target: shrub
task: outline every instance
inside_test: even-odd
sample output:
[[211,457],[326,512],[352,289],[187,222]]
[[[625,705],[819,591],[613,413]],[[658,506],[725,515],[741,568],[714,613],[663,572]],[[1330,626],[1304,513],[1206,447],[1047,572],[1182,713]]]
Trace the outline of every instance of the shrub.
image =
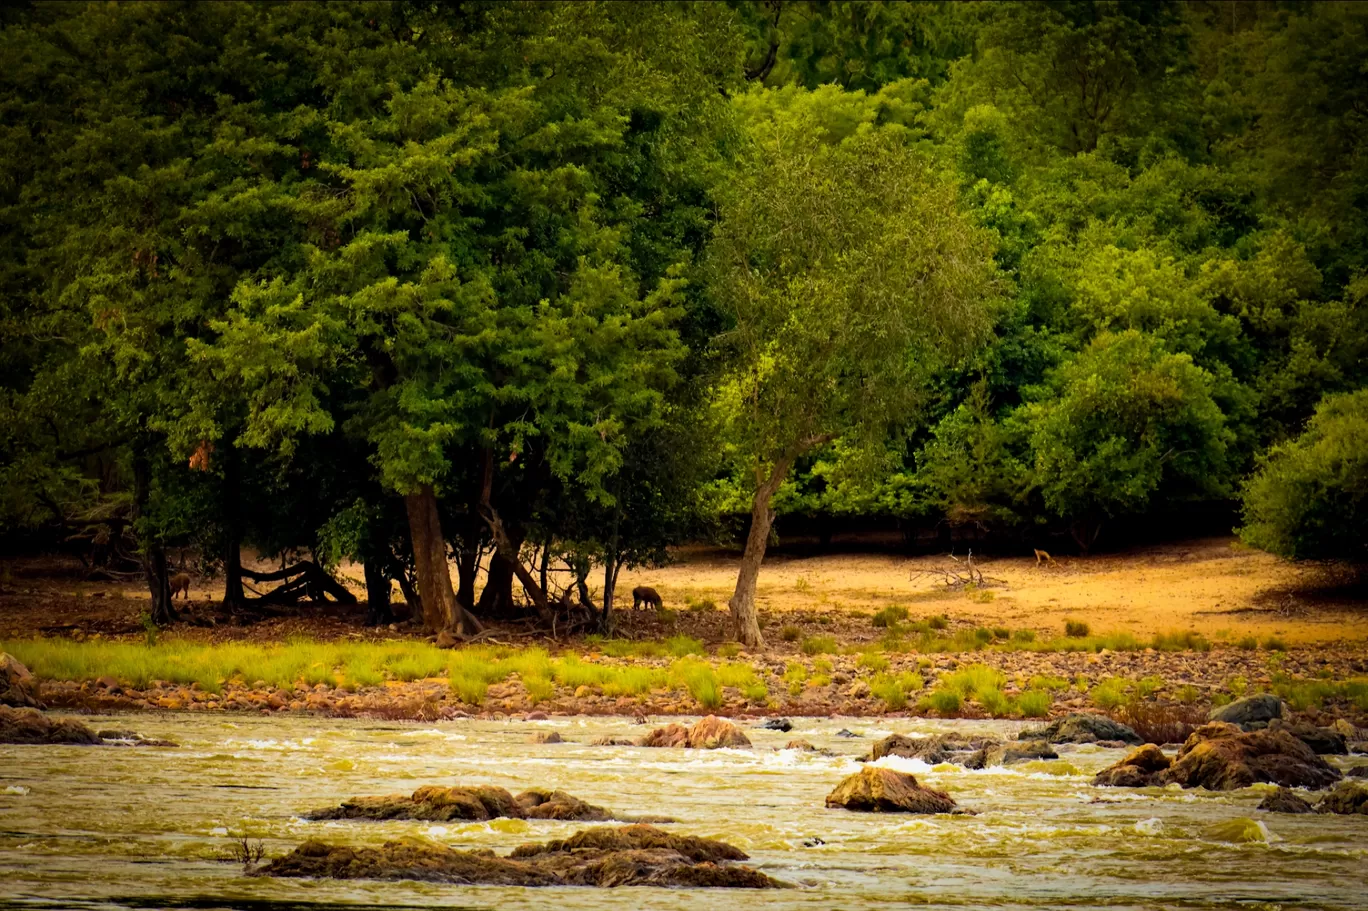
[[718,608],[716,602],[711,599],[705,599],[695,602],[691,600],[688,605],[688,611],[693,612],[715,612]]
[[1094,687],[1090,692],[1090,697],[1096,705],[1105,710],[1111,710],[1117,708],[1126,702],[1126,698],[1124,684],[1115,680],[1108,680]]
[[975,692],[974,696],[975,700],[990,716],[997,717],[1009,714],[1011,710],[1011,704],[1005,695],[998,689],[982,689]]
[[1253,650],[1258,648],[1258,641],[1256,637],[1252,636],[1244,636],[1236,644],[1238,648],[1245,650]]
[[769,690],[766,684],[757,679],[754,682],[745,684],[741,688],[743,695],[748,702],[755,704],[766,704],[769,700]]
[[960,712],[962,701],[960,693],[951,689],[938,689],[927,695],[924,701],[927,706],[942,715],[950,715]]
[[885,703],[888,708],[895,711],[903,709],[906,704],[906,694],[903,688],[895,679],[881,675],[871,682],[871,693]]
[[1132,727],[1146,742],[1159,744],[1184,742],[1195,728],[1206,722],[1206,713],[1203,709],[1189,705],[1179,706],[1145,702],[1131,702],[1112,713],[1115,719]]
[[938,688],[953,690],[963,697],[979,691],[1000,690],[1007,680],[1001,672],[982,664],[977,664],[943,675],[938,683]]
[[800,646],[801,651],[807,655],[836,654],[840,649],[838,644],[832,636],[814,636],[803,639]]
[[737,643],[733,642],[729,642],[722,645],[717,648],[716,653],[719,657],[732,658],[739,654],[741,650],[741,646]]
[[872,625],[877,628],[892,628],[908,619],[908,610],[900,605],[890,605],[875,613],[872,618]]
[[986,628],[980,627],[973,630],[973,641],[979,645],[985,645],[994,639],[994,632]]
[[801,632],[796,626],[786,625],[781,629],[780,638],[785,642],[797,642],[801,637]]
[[1152,647],[1159,651],[1183,651],[1188,650],[1206,652],[1210,650],[1211,646],[1208,640],[1193,631],[1180,631],[1156,634],[1152,643]]
[[1021,629],[1015,631],[1012,636],[1013,641],[1019,643],[1033,643],[1036,639],[1036,635],[1035,631],[1027,629]]
[[889,660],[882,655],[876,652],[863,652],[857,661],[858,667],[880,673],[884,672],[889,668],[890,664]]
[[1010,629],[1005,627],[995,627],[991,629],[992,638],[1006,640],[1010,639],[1012,634]]
[[1021,693],[1017,698],[1017,708],[1022,716],[1030,718],[1044,717],[1048,715],[1053,702],[1053,698],[1050,693],[1042,690],[1031,689]]
[[1044,691],[1063,691],[1070,689],[1070,682],[1065,678],[1046,675],[1037,675],[1030,678],[1028,684],[1029,690]]
[[926,623],[928,628],[932,630],[945,630],[948,626],[948,618],[943,615],[934,615],[927,619]]
[[1286,651],[1287,647],[1285,643],[1282,639],[1275,636],[1269,636],[1263,641],[1262,646],[1265,650],[1272,651]]
[[1178,689],[1175,695],[1178,701],[1185,705],[1195,704],[1200,697],[1200,692],[1195,686],[1189,685],[1184,685]]
[[666,639],[664,644],[666,653],[674,657],[683,657],[689,655],[706,655],[706,650],[701,640],[684,635],[678,635]]
[[1064,627],[1066,637],[1074,638],[1083,638],[1088,636],[1090,631],[1089,625],[1081,621],[1067,620]]

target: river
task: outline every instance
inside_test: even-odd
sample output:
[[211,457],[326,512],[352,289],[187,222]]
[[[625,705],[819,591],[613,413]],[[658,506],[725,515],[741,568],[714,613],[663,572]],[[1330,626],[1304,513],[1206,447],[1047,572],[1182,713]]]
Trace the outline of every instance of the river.
[[[1368,908],[1368,817],[1272,815],[1255,810],[1261,789],[1227,793],[1092,788],[1089,777],[1123,753],[1086,746],[1062,753],[1061,760],[978,772],[895,759],[881,761],[946,791],[978,815],[922,817],[860,814],[824,809],[823,798],[878,736],[957,729],[1014,736],[1018,723],[799,718],[791,734],[750,729],[755,750],[693,751],[587,746],[596,735],[640,736],[644,729],[623,718],[568,718],[515,722],[466,720],[429,724],[275,716],[149,715],[87,720],[95,727],[126,727],[181,743],[179,749],[0,746],[0,909],[194,908],[199,909],[459,908],[498,909],[863,909],[886,908]],[[563,837],[589,824],[510,820],[483,823],[305,822],[297,814],[359,795],[407,792],[429,783],[558,788],[625,814],[669,814],[680,821],[672,830],[727,840],[751,854],[754,866],[799,887],[776,894],[700,890],[464,887],[413,883],[329,882],[253,878],[222,858],[239,837],[262,842],[269,856],[281,855],[310,836],[357,845],[416,835],[458,848],[488,847],[503,853],[520,843]],[[799,735],[838,754],[835,758],[775,749]],[[532,734],[553,729],[572,743],[532,744]]]

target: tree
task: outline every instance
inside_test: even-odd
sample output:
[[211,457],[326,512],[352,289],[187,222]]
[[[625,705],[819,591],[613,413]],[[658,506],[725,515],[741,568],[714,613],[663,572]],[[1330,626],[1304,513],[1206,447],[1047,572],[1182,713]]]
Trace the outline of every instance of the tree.
[[1078,547],[1088,550],[1108,518],[1143,512],[1161,489],[1171,496],[1220,495],[1230,434],[1223,414],[1211,397],[1212,378],[1186,355],[1169,353],[1155,338],[1135,330],[1101,333],[1076,357],[1055,370],[1047,385],[1049,395],[1028,405],[1019,418],[1028,426],[1035,482],[1049,511],[1068,522]]
[[774,516],[770,502],[798,457],[840,437],[870,453],[881,450],[888,427],[908,419],[922,403],[926,379],[980,337],[987,325],[993,284],[990,243],[957,212],[954,189],[936,177],[924,159],[904,145],[902,129],[865,127],[835,143],[814,109],[796,104],[751,124],[751,151],[722,201],[720,222],[706,268],[711,292],[732,315],[735,325],[718,340],[732,359],[717,386],[717,402],[728,426],[727,436],[751,490],[751,524],[731,608],[737,637],[751,648],[763,645],[755,610],[755,589]]
[[1338,559],[1361,563],[1368,562],[1368,389],[1328,396],[1318,405],[1303,434],[1272,448],[1242,491],[1244,524],[1239,533],[1248,544],[1291,559]]

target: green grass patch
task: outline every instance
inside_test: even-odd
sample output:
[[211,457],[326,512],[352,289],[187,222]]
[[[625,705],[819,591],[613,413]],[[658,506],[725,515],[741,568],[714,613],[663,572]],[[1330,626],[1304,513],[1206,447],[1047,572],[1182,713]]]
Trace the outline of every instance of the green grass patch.
[[877,652],[863,652],[857,660],[857,667],[877,673],[881,673],[887,671],[890,665],[889,659]]
[[1083,638],[1089,636],[1090,629],[1087,623],[1073,620],[1067,620],[1064,626],[1065,636],[1072,638]]
[[1031,689],[1019,694],[1016,701],[1018,710],[1023,717],[1032,718],[1044,717],[1048,715],[1053,702],[1053,697],[1050,691]]
[[799,640],[802,636],[801,631],[797,626],[787,625],[780,630],[780,637],[782,641],[791,643]]
[[1152,647],[1158,651],[1193,651],[1206,652],[1210,650],[1211,646],[1210,642],[1201,635],[1191,631],[1178,631],[1156,634],[1152,642]]
[[838,654],[841,649],[833,636],[813,636],[803,639],[799,649],[806,655]]
[[898,605],[890,605],[876,612],[872,618],[872,625],[877,628],[892,628],[908,620],[908,612],[906,608]]

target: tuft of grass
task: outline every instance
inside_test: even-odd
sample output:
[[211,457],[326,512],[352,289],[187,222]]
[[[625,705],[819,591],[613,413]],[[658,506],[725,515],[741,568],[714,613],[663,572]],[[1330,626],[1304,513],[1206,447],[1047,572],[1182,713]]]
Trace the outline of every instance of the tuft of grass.
[[975,664],[944,675],[938,682],[938,687],[955,691],[964,698],[979,691],[1000,690],[1006,683],[1005,675],[993,668],[980,664]]
[[890,665],[889,659],[876,652],[863,652],[857,660],[857,667],[879,673],[886,672]]
[[1052,693],[1042,690],[1030,689],[1020,694],[1017,698],[1016,702],[1018,710],[1023,717],[1032,718],[1044,717],[1048,715],[1053,702]]
[[949,623],[948,618],[944,615],[933,615],[926,620],[927,627],[932,630],[944,630],[948,628]]
[[688,604],[687,610],[694,613],[713,612],[719,609],[716,603],[713,599],[704,599],[697,602],[690,600]]
[[787,664],[782,678],[787,685],[790,694],[796,696],[800,694],[808,677],[808,669],[799,662],[791,662]]
[[1127,699],[1127,687],[1125,682],[1112,677],[1094,687],[1089,694],[1091,699],[1098,707],[1109,711],[1117,708],[1126,703]]
[[716,653],[719,657],[728,658],[732,658],[739,654],[741,650],[739,643],[729,642],[722,645],[717,648]]
[[1000,689],[988,688],[975,691],[974,699],[991,717],[1000,717],[1011,713],[1013,707],[1007,698]]
[[1068,690],[1071,686],[1070,681],[1065,678],[1047,675],[1035,675],[1028,680],[1028,688],[1032,690],[1053,692]]
[[840,651],[839,645],[832,636],[814,636],[803,639],[800,646],[801,651],[807,655],[836,654]]
[[1071,638],[1084,638],[1089,636],[1090,632],[1089,626],[1084,622],[1072,620],[1067,620],[1064,626],[1065,636]]
[[781,629],[780,638],[785,642],[797,642],[802,636],[801,632],[796,626],[786,625]]
[[1182,704],[1187,705],[1191,705],[1197,702],[1200,697],[1200,691],[1194,686],[1189,684],[1179,687],[1175,694],[1175,698]]
[[1287,649],[1287,644],[1280,638],[1275,636],[1271,636],[1263,639],[1262,646],[1264,650],[1271,651],[1285,652]]
[[706,656],[706,650],[701,640],[685,635],[676,635],[665,640],[664,646],[666,654],[675,657],[680,658],[690,655]]
[[1244,650],[1253,650],[1258,648],[1258,641],[1256,637],[1252,636],[1245,636],[1238,640],[1236,644],[1237,647]]
[[1200,635],[1192,631],[1177,631],[1179,632],[1160,633],[1155,635],[1151,646],[1158,651],[1193,651],[1206,652],[1210,650],[1211,646],[1210,642]]
[[767,704],[770,696],[769,690],[767,685],[758,679],[752,683],[749,683],[742,686],[742,693],[748,702],[755,704]]
[[875,613],[872,618],[872,625],[876,628],[894,628],[908,619],[908,612],[906,608],[898,605],[890,605]]
[[1015,631],[1012,636],[1013,642],[1022,644],[1033,643],[1036,639],[1036,635],[1035,631],[1028,629],[1020,629]]
[[923,701],[926,706],[942,715],[952,715],[961,711],[962,699],[958,692],[948,689],[937,689],[926,696]]

